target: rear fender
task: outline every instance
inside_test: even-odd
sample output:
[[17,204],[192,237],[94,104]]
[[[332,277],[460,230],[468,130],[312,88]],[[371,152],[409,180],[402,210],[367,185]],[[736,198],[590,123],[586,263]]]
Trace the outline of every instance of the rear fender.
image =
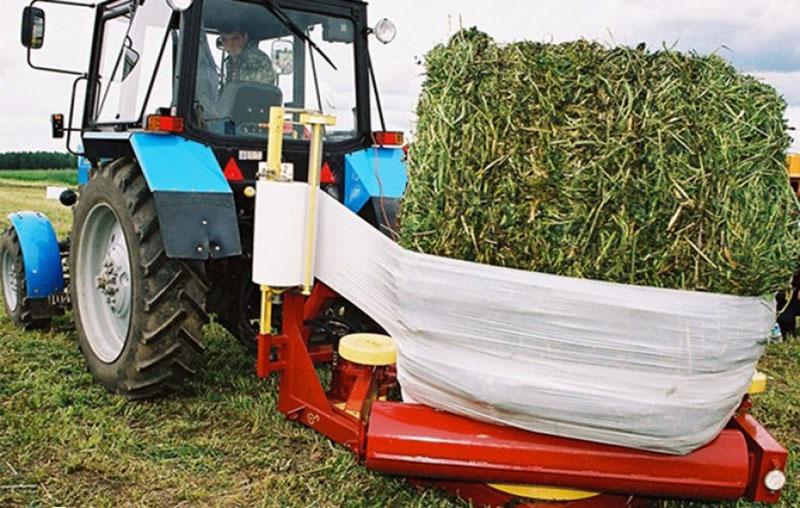
[[174,258],[202,260],[210,258],[216,259],[240,255],[242,252],[235,203],[232,191],[212,151],[208,146],[175,135],[136,132],[130,135],[129,141],[150,189],[153,194],[167,257]]
[[42,213],[30,211],[14,212],[8,216],[19,240],[25,270],[26,296],[32,299],[41,299],[61,292],[64,288],[64,282],[59,245],[54,229],[49,219]]
[[372,147],[347,154],[345,158],[345,171],[344,202],[345,206],[358,213],[372,199],[392,199],[397,200],[403,197],[408,180],[406,167],[401,148]]

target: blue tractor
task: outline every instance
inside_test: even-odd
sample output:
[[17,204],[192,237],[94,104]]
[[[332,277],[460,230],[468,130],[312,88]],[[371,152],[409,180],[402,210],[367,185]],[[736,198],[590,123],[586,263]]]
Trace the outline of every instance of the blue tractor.
[[[204,349],[201,330],[211,313],[249,349],[255,350],[260,289],[250,281],[255,181],[267,147],[269,109],[273,106],[320,111],[338,118],[337,126],[325,132],[321,187],[389,236],[396,230],[397,203],[407,185],[400,134],[385,131],[367,44],[371,36],[388,43],[395,29],[386,19],[370,29],[365,2],[353,0],[105,0],[95,5],[51,0],[35,0],[23,11],[22,40],[33,68],[76,75],[70,114],[51,117],[55,137],[79,136],[89,168],[76,193],[62,194],[62,202],[74,210],[70,238],[59,241],[48,218],[37,212],[14,213],[0,245],[1,276],[6,312],[19,327],[46,327],[51,316],[71,306],[81,351],[93,376],[108,389],[134,399],[162,395],[195,371],[195,359]],[[94,10],[94,28],[88,70],[42,68],[32,58],[45,41],[45,8],[52,3]],[[301,126],[288,121],[283,129],[284,149],[281,169],[287,179],[306,181],[310,134]],[[322,341],[374,325],[344,300],[318,325]],[[74,107],[76,90],[86,88],[80,122]],[[382,130],[372,132],[372,98],[380,115]]]

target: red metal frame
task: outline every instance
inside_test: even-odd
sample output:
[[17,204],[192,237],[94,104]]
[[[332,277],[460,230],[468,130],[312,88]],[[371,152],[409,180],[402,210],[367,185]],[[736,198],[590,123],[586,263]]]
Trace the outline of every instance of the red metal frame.
[[741,498],[747,486],[749,466],[747,445],[741,433],[728,428],[712,443],[688,455],[674,456],[539,434],[478,421],[414,404],[377,402],[373,405],[369,423],[366,462],[368,468],[382,472],[466,481],[515,483],[560,486],[600,492],[700,499],[731,500]]
[[787,460],[787,452],[754,417],[745,412],[741,412],[733,418],[729,427],[740,430],[746,439],[748,448],[751,465],[747,489],[744,495],[746,499],[767,503],[777,503],[780,498],[780,491],[771,491],[765,485],[763,479],[768,472],[777,469],[784,472]]
[[332,355],[330,349],[309,347],[308,340],[311,331],[305,322],[321,313],[326,302],[337,296],[323,284],[317,284],[311,296],[307,299],[297,294],[285,294],[283,298],[283,313],[282,334],[277,336],[259,335],[258,344],[257,373],[261,378],[278,371],[281,376],[279,387],[278,409],[289,418],[321,432],[335,441],[343,444],[361,456],[365,437],[364,422],[335,409],[323,388],[315,367],[315,360],[319,363],[327,361]]
[[[370,469],[409,476],[416,484],[434,485],[480,505],[500,506],[513,500],[512,496],[488,487],[485,482],[545,484],[608,493],[601,496],[569,503],[525,504],[553,508],[606,508],[639,505],[633,495],[727,500],[743,497],[757,502],[776,503],[781,493],[769,491],[762,480],[768,471],[785,468],[787,452],[747,411],[750,401],[746,399],[726,430],[712,443],[686,456],[671,456],[539,434],[472,420],[418,405],[378,401],[394,381],[394,368],[363,367],[338,359],[331,345],[313,345],[308,342],[312,331],[309,321],[320,316],[338,294],[318,282],[310,296],[284,293],[281,335],[258,335],[257,375],[262,378],[274,373],[280,374],[278,409],[290,419],[314,429],[352,450]],[[333,363],[332,386],[326,392],[314,365]]]

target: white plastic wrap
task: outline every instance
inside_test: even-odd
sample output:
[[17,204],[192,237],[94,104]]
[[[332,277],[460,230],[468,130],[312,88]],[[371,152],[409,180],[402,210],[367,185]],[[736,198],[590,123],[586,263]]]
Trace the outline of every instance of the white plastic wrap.
[[467,416],[543,433],[674,454],[685,454],[712,440],[721,431],[744,395],[774,321],[774,303],[764,299],[652,288],[569,278],[490,266],[419,254],[404,250],[327,195],[321,194],[316,276],[371,316],[396,340],[399,350],[398,371],[403,393],[417,402]]
[[308,194],[308,185],[303,183],[270,181],[260,180],[257,184],[255,214],[253,280],[257,284],[275,287],[289,287],[301,285],[303,281],[305,253],[306,209]]

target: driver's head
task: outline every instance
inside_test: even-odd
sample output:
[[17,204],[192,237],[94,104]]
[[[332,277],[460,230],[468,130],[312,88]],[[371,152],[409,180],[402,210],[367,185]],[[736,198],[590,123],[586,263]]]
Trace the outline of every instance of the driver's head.
[[223,47],[228,54],[232,56],[238,56],[242,51],[249,41],[249,36],[247,32],[238,27],[231,27],[222,31],[220,35]]

